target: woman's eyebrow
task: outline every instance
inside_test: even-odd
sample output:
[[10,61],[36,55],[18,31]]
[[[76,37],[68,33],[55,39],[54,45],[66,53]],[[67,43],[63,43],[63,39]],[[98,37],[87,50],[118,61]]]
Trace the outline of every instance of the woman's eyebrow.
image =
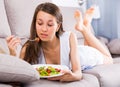
[[35,19],[41,21],[40,17],[39,19]]
[[49,20],[48,22],[53,22],[53,20]]

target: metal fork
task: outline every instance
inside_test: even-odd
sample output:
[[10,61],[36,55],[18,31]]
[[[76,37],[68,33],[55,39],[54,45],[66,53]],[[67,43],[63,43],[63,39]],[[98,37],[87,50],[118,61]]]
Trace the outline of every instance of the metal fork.
[[31,39],[18,36],[17,35],[18,38],[23,39],[27,39],[27,40],[32,42],[37,41],[35,39]]

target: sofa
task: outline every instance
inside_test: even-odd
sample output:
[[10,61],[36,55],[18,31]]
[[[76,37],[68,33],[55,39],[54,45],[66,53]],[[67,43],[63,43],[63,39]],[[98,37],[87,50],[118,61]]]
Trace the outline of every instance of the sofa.
[[[10,55],[5,38],[8,36],[13,35],[20,37],[22,41],[21,44],[22,45],[24,44],[29,37],[29,31],[35,7],[39,4],[43,2],[53,2],[50,0],[5,0],[0,0],[0,45],[0,53],[3,53],[1,54],[0,55],[0,87],[50,87],[48,86],[57,87],[120,87],[120,67],[119,69],[120,63],[120,39],[115,39],[109,40],[106,38],[101,36],[97,36],[97,37],[110,53],[113,58],[114,62],[114,64],[107,65],[103,65],[95,66],[94,68],[82,71],[83,75],[83,76],[82,80],[78,81],[70,82],[65,82],[53,81],[49,81],[45,79],[40,79],[39,76],[38,72],[28,63],[21,59],[17,57],[11,56]],[[76,32],[75,32],[77,36],[79,44],[82,45],[84,40],[84,39],[81,35]],[[66,16],[65,18],[64,16],[64,20],[68,17]],[[68,7],[69,11],[71,10]],[[73,23],[72,26],[74,25]]]

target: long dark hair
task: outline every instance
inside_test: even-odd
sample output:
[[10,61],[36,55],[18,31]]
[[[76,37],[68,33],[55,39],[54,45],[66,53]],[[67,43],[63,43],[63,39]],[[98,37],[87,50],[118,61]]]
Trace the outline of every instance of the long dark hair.
[[[37,6],[37,7],[34,14],[31,26],[30,35],[30,39],[36,39],[34,38],[38,37],[36,30],[36,24],[35,26],[36,20],[36,18],[39,11],[43,11],[54,16],[55,18],[56,16],[57,23],[60,24],[60,28],[59,29],[56,33],[56,37],[59,38],[60,35],[64,32],[63,27],[62,25],[63,21],[62,15],[59,8],[54,4],[53,3],[45,2],[47,3],[43,3]],[[23,47],[26,46],[26,49],[24,59],[25,60],[30,63],[33,64],[38,63],[38,58],[40,54],[40,45],[41,45],[40,41],[38,42],[33,42],[27,41],[24,45]]]

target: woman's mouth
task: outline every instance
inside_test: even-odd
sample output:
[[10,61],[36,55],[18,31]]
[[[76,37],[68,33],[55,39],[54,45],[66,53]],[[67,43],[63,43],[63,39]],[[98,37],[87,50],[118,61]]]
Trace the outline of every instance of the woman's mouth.
[[47,34],[43,34],[42,32],[41,37],[43,38],[45,38],[49,35]]

